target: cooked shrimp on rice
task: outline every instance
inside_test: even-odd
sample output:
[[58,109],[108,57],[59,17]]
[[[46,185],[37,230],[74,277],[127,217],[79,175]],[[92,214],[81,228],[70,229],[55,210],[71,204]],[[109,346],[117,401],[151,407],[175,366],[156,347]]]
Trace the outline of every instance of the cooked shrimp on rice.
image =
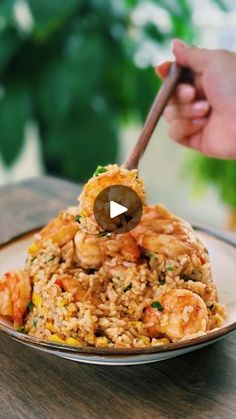
[[[226,316],[226,307],[219,303],[215,284],[212,278],[208,252],[188,223],[171,213],[160,205],[147,206],[143,183],[139,178],[136,170],[129,171],[116,165],[99,168],[85,186],[79,198],[79,206],[69,208],[63,211],[35,236],[35,240],[29,248],[24,270],[14,270],[6,273],[0,281],[0,314],[10,319],[17,330],[42,339],[70,345],[125,348],[157,346],[188,339],[208,333],[222,325]],[[144,206],[142,219],[136,228],[125,234],[99,234],[97,225],[93,215],[93,205],[98,194],[105,188],[112,185],[124,185],[134,190],[139,196]]]

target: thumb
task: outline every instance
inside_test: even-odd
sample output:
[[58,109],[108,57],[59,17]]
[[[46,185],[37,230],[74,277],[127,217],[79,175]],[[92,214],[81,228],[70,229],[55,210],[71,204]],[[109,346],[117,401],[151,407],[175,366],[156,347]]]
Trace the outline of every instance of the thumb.
[[209,51],[206,49],[199,48],[190,46],[183,42],[183,41],[177,39],[173,41],[173,52],[176,58],[176,60],[179,65],[191,68],[192,70],[201,72],[203,70],[207,63],[209,58]]

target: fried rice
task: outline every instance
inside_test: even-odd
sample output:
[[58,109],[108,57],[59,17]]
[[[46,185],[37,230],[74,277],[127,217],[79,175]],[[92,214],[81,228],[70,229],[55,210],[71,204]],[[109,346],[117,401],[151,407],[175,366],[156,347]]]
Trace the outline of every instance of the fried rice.
[[172,214],[160,205],[150,206],[146,205],[143,185],[134,170],[131,174],[122,172],[122,182],[126,182],[142,197],[144,205],[143,216],[138,226],[128,233],[117,235],[102,236],[97,233],[97,226],[89,211],[101,185],[117,182],[117,173],[121,177],[119,167],[109,166],[91,180],[93,193],[86,202],[87,183],[80,198],[80,206],[71,207],[63,211],[40,232],[36,235],[34,243],[29,248],[24,270],[20,271],[15,270],[6,273],[0,282],[0,314],[8,317],[13,320],[15,328],[22,332],[41,339],[73,345],[117,348],[144,347],[155,346],[188,339],[205,334],[222,326],[226,315],[226,307],[218,301],[216,286],[212,278],[208,252],[188,223]]

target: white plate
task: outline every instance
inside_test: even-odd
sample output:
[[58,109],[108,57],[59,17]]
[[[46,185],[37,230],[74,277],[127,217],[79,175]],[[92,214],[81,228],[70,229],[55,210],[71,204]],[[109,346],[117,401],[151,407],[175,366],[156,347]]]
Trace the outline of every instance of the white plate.
[[[227,305],[228,313],[228,317],[222,328],[216,331],[194,339],[183,342],[169,344],[164,346],[140,349],[140,348],[121,349],[109,348],[82,348],[38,340],[38,339],[16,332],[12,327],[11,323],[3,319],[0,319],[0,332],[19,342],[45,352],[74,361],[93,364],[114,365],[129,365],[142,364],[164,360],[193,351],[210,344],[222,338],[232,331],[236,329],[236,294],[235,290],[236,274],[236,241],[234,242],[213,231],[209,231],[207,228],[197,227],[196,230],[198,235],[209,251],[213,272],[213,277],[217,285],[220,302]],[[0,276],[5,272],[13,268],[23,268],[26,255],[26,250],[33,238],[33,232],[11,242],[6,245],[0,247]]]

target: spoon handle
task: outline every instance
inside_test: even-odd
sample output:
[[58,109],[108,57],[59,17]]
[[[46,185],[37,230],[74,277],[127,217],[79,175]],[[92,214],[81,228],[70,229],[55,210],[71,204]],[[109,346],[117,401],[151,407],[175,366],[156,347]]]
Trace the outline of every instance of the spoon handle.
[[142,131],[135,146],[134,147],[130,155],[126,161],[123,166],[128,170],[135,169],[138,167],[139,161],[143,154],[154,130],[170,97],[171,97],[178,82],[192,83],[193,74],[189,68],[180,67],[177,63],[173,62],[170,67],[169,73],[157,94],[147,117]]

